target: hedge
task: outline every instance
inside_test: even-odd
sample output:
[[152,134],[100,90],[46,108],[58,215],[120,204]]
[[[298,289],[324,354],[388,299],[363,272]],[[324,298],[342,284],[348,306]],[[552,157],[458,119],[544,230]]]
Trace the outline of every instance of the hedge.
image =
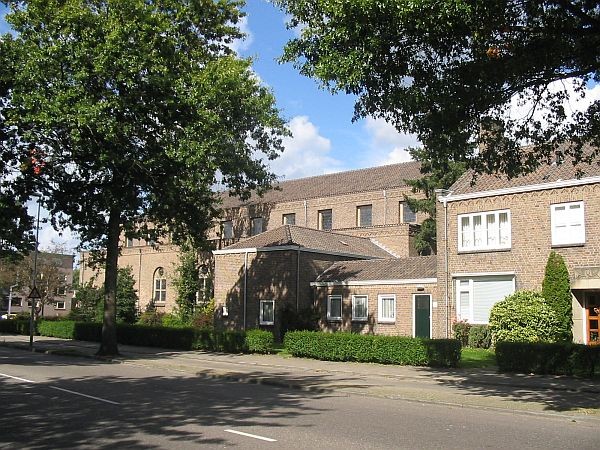
[[246,350],[251,353],[272,353],[274,348],[274,337],[273,333],[265,330],[255,329],[251,329],[246,332],[245,342],[246,346]]
[[304,331],[292,331],[285,334],[284,346],[287,351],[294,356],[333,361],[351,361],[420,366],[435,366],[456,367],[460,359],[461,347],[459,340],[449,339],[434,340],[408,337],[363,335],[343,332],[331,333]]
[[500,371],[542,374],[573,375],[589,377],[600,372],[600,347],[592,347],[580,344],[566,343],[538,343],[516,342],[498,342],[495,349],[497,363]]
[[[119,344],[139,346],[158,347],[183,350],[201,349],[200,350],[240,353],[246,351],[261,353],[269,353],[273,351],[274,339],[272,332],[257,330],[250,330],[246,333],[231,331],[217,331],[210,329],[200,329],[189,327],[169,327],[126,324],[117,324],[117,339]],[[101,338],[102,323],[78,322],[67,320],[38,320],[37,325],[37,333],[44,336],[99,342]],[[0,332],[22,334],[29,335],[29,322],[18,320],[1,320],[0,325]]]

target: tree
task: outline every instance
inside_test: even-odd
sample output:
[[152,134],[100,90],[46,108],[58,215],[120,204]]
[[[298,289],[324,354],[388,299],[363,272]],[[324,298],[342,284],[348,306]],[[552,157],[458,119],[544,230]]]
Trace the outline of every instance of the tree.
[[[400,130],[416,133],[433,163],[438,166],[448,160],[467,161],[476,171],[501,172],[514,176],[534,169],[544,162],[561,161],[570,156],[576,161],[597,161],[600,150],[600,100],[593,101],[582,111],[570,111],[564,104],[571,88],[576,96],[584,96],[587,82],[600,82],[600,63],[594,50],[600,46],[600,10],[596,2],[581,0],[508,1],[500,0],[455,1],[451,0],[366,0],[358,2],[333,2],[326,0],[275,0],[291,17],[289,27],[297,27],[300,35],[286,44],[282,62],[293,62],[303,75],[319,79],[323,86],[334,92],[343,92],[356,95],[355,118],[372,116],[384,118]],[[524,113],[512,117],[507,113],[513,104],[529,103]],[[522,148],[522,143],[531,143],[532,147]]]
[[423,176],[414,180],[405,180],[410,187],[413,193],[421,192],[425,195],[424,199],[406,196],[404,197],[412,211],[425,213],[429,216],[423,221],[419,230],[415,236],[415,248],[420,255],[436,254],[437,252],[436,189],[448,189],[465,171],[465,164],[448,160],[445,164],[439,165],[434,165],[427,159],[428,155],[426,151],[422,148],[413,148],[408,151],[414,159],[421,162],[421,172]]
[[135,287],[135,281],[133,277],[133,271],[130,265],[118,269],[116,304],[116,311],[117,321],[131,324],[136,322],[138,317],[138,305],[139,301]]
[[176,243],[189,236],[196,248],[201,247],[218,209],[218,198],[211,188],[218,179],[235,195],[247,198],[251,190],[264,191],[275,178],[264,161],[253,156],[260,153],[270,160],[280,153],[282,136],[288,134],[271,94],[251,71],[251,60],[238,58],[227,45],[242,35],[236,26],[242,15],[235,0],[199,2],[188,0],[76,0],[68,2],[34,0],[10,3],[12,11],[5,17],[17,34],[14,39],[4,35],[3,44],[12,54],[11,89],[6,98],[5,118],[21,139],[13,143],[13,153],[33,152],[37,162],[35,173],[55,226],[67,225],[77,232],[88,249],[105,249],[105,302],[101,345],[98,354],[117,355],[116,310],[117,263],[120,237],[149,237],[157,242],[166,235]]
[[179,256],[179,265],[176,269],[176,274],[174,282],[177,292],[177,298],[176,300],[181,320],[185,322],[191,320],[193,314],[197,296],[201,289],[200,282],[200,274],[196,252],[190,249],[184,249]]
[[102,289],[95,287],[92,280],[87,283],[79,286],[73,299],[73,306],[69,314],[69,319],[84,322],[101,322],[103,314],[102,308],[103,296],[104,295]]
[[560,334],[556,339],[566,341],[572,341],[572,327],[573,323],[572,316],[572,298],[569,274],[566,265],[562,256],[554,251],[551,251],[549,255],[542,284],[542,295],[548,304],[555,312],[560,322]]

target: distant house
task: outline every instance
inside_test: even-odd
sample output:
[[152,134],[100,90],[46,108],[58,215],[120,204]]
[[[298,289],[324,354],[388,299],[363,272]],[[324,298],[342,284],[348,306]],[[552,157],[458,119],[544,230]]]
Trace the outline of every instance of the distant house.
[[554,249],[564,257],[570,274],[573,297],[573,334],[576,342],[597,343],[600,297],[600,165],[578,165],[584,173],[579,178],[575,167],[568,161],[560,165],[543,166],[529,175],[511,179],[502,176],[480,175],[472,185],[472,174],[468,173],[456,182],[445,195],[440,196],[438,206],[438,277],[439,289],[448,301],[446,308],[438,308],[434,321],[440,325],[437,335],[446,334],[453,321],[461,320],[476,324],[488,324],[490,308],[495,303],[516,290],[540,290],[549,252]]
[[[72,289],[74,256],[70,255],[40,252],[38,256],[37,279],[37,288],[42,297],[42,303],[40,307],[40,314],[44,317],[64,317],[70,312],[72,305],[73,290]],[[32,273],[30,265],[25,263],[14,280],[15,286],[11,293],[10,286],[2,294],[0,306],[0,314],[7,314],[10,309],[11,314],[27,313],[31,312],[31,301],[29,297],[32,284],[31,279]]]

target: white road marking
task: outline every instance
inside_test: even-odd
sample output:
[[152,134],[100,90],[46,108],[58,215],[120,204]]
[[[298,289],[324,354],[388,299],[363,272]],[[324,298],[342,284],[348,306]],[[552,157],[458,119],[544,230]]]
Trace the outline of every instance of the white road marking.
[[261,440],[269,442],[278,442],[274,439],[265,437],[257,435],[247,433],[230,429],[226,429],[225,432],[236,434]]
[[107,403],[116,405],[120,405],[120,403],[105,399],[89,395],[74,391],[53,386],[48,386],[49,388],[81,396],[100,401]]
[[8,374],[0,373],[0,376],[2,376],[13,379],[29,383],[36,383],[35,381],[27,379],[9,375]]
[[[53,386],[46,386],[49,388],[53,389],[72,394],[81,396],[100,401],[116,405],[120,405],[120,403],[105,399],[70,390]],[[37,384],[38,382],[31,380],[14,376],[8,375],[9,374],[0,373],[0,376],[2,376],[13,379],[29,383]]]

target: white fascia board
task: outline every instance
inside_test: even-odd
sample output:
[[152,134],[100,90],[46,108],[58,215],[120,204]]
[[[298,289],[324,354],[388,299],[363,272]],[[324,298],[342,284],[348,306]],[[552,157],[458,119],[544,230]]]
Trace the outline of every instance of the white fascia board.
[[306,248],[298,246],[289,245],[287,246],[279,246],[255,248],[231,249],[215,250],[212,252],[214,255],[235,254],[253,253],[262,252],[289,251],[289,250],[298,251],[309,253],[318,253],[328,255],[344,257],[350,257],[364,259],[368,260],[373,259],[383,259],[381,258],[359,254],[336,252],[319,249]]
[[439,198],[439,201],[443,203],[480,198],[497,196],[528,192],[544,190],[564,188],[591,184],[600,183],[600,176],[586,178],[563,180],[547,183],[540,184],[519,186],[501,189],[454,195],[451,192],[449,195]]
[[366,280],[362,281],[358,280],[334,282],[311,282],[309,286],[318,287],[347,286],[362,286],[385,285],[398,285],[421,284],[433,284],[437,283],[437,278],[424,278],[420,279],[403,279],[381,280]]
[[513,271],[507,271],[505,272],[485,272],[463,273],[452,273],[451,276],[453,278],[461,278],[474,277],[497,276],[513,276],[513,277],[517,274]]

